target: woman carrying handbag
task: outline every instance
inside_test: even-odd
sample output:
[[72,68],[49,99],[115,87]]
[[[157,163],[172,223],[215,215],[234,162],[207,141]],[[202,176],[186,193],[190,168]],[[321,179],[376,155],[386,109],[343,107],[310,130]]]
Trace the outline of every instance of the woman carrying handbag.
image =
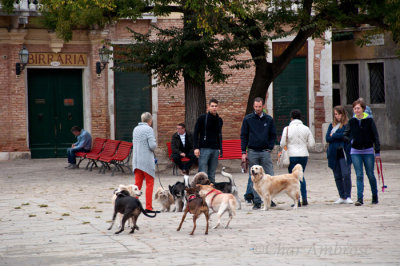
[[[315,141],[311,131],[307,126],[305,126],[301,120],[301,114],[300,110],[292,110],[290,115],[291,119],[289,126],[283,129],[282,136],[280,144],[281,148],[285,147],[287,144],[287,149],[289,157],[290,162],[288,168],[288,172],[291,173],[293,168],[297,164],[301,164],[304,172],[307,164],[309,154],[308,149],[314,148]],[[303,176],[303,181],[299,183],[301,184],[302,205],[299,201],[299,206],[303,205],[304,206],[308,205],[307,197],[306,182],[305,178]]]

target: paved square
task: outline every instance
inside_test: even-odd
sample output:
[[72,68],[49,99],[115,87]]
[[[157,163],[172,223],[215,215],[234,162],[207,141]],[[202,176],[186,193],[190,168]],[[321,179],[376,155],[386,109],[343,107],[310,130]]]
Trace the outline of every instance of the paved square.
[[[189,236],[192,226],[192,215],[188,215],[181,231],[176,232],[183,213],[162,213],[153,219],[141,215],[138,220],[139,231],[132,235],[126,230],[119,235],[113,235],[117,228],[107,231],[112,215],[111,197],[114,189],[120,184],[133,184],[133,176],[117,174],[112,178],[108,172],[104,175],[82,169],[72,170],[64,169],[66,159],[21,160],[0,162],[0,183],[1,187],[0,202],[0,265],[187,265],[264,265],[268,264],[319,265],[335,264],[339,265],[358,264],[400,265],[400,193],[399,164],[397,159],[384,160],[385,181],[388,186],[387,192],[379,194],[379,205],[371,205],[371,195],[368,181],[365,176],[365,205],[361,207],[350,205],[332,205],[338,197],[332,172],[327,166],[324,154],[314,154],[310,160],[305,171],[310,205],[291,211],[289,197],[282,195],[277,198],[278,207],[265,212],[261,210],[254,211],[244,204],[232,221],[229,229],[210,229],[209,235],[204,235],[205,219],[200,216],[194,236]],[[233,173],[242,197],[247,183],[247,174]],[[166,174],[160,174],[164,187],[184,178],[170,175],[169,169]],[[352,169],[352,199],[356,200],[355,174]],[[211,225],[215,225],[216,216],[212,216]],[[226,181],[219,174],[216,181]],[[285,173],[283,169],[275,169],[276,173]],[[157,209],[161,206],[156,202],[152,205]],[[155,180],[155,190],[160,184]],[[228,214],[223,215],[224,223]]]

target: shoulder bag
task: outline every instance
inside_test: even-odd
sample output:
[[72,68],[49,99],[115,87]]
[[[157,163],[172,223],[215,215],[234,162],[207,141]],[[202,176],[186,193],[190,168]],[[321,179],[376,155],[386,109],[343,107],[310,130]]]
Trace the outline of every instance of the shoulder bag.
[[287,144],[288,146],[288,130],[289,126],[287,126],[286,139],[286,143],[282,150],[278,153],[277,164],[279,168],[284,168],[288,167],[290,163],[290,159],[289,158]]

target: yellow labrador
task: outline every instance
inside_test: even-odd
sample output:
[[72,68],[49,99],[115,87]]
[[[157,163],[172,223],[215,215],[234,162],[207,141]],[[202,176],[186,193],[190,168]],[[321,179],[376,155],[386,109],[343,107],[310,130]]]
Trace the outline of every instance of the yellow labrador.
[[233,217],[236,213],[236,199],[232,194],[228,193],[223,193],[219,190],[215,189],[213,184],[209,185],[205,185],[197,184],[196,186],[199,190],[199,194],[205,201],[207,205],[212,211],[210,215],[216,211],[218,216],[218,221],[214,229],[220,225],[221,221],[221,217],[227,210],[229,214],[229,218],[225,228],[228,228],[229,224]]
[[285,192],[294,202],[294,209],[298,208],[298,201],[300,197],[300,183],[303,179],[303,170],[301,164],[296,164],[293,169],[291,174],[286,174],[275,176],[271,176],[265,173],[263,167],[259,165],[255,165],[251,167],[251,178],[253,182],[253,186],[255,190],[260,196],[264,202],[264,211],[268,209],[271,203],[271,200],[280,193]]

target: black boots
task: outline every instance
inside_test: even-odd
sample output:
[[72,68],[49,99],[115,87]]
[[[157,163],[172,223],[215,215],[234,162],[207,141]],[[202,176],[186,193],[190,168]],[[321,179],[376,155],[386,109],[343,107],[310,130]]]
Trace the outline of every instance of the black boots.
[[372,204],[378,204],[378,195],[372,195]]
[[[378,195],[372,195],[372,204],[378,204],[379,200],[378,202]],[[362,206],[363,204],[363,199],[358,199],[356,203],[355,202],[355,206]]]
[[308,204],[308,202],[306,198],[302,198],[302,206],[307,206]]
[[355,206],[362,206],[363,204],[363,199],[359,199],[355,202]]

